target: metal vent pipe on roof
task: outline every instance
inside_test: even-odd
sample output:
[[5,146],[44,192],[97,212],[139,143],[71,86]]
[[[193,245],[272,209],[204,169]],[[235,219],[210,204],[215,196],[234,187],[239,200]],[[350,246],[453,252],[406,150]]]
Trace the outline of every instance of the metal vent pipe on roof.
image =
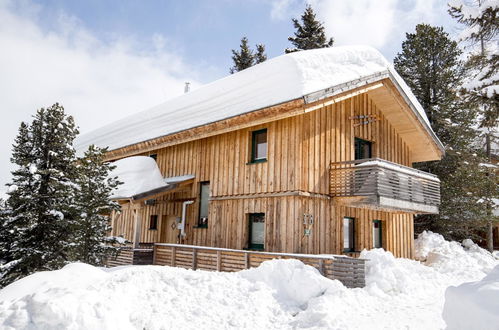
[[184,93],[188,93],[190,90],[190,82],[185,82]]

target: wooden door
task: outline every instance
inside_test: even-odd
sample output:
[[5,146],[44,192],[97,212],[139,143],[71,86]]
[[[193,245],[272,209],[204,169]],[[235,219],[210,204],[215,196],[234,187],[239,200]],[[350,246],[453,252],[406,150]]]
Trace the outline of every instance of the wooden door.
[[160,239],[159,243],[177,243],[177,240],[179,232],[176,225],[176,220],[177,216],[173,215],[162,215],[161,220],[161,230]]

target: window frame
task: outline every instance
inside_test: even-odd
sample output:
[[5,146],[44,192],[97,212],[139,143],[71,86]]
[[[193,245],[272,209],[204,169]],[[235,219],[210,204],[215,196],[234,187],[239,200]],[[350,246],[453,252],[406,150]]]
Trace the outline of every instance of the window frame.
[[[248,213],[248,249],[251,250],[264,251],[265,249],[265,213],[261,212],[257,212],[253,213]],[[256,216],[263,216],[264,220],[264,243],[262,244],[253,244],[252,241],[252,225],[253,223],[252,218]]]
[[[357,160],[368,159],[373,158],[373,142],[371,141],[356,137],[354,139],[354,156],[355,160]],[[358,158],[358,155],[361,155],[362,145],[368,145],[369,147],[369,157],[367,158]]]
[[[158,230],[158,215],[156,214],[152,214],[154,215],[150,215],[149,220],[149,230]],[[154,218],[154,222],[153,220]],[[153,225],[154,223],[154,227]]]
[[[383,235],[383,230],[382,221],[378,219],[376,219],[372,221],[373,227],[372,226],[373,230],[372,232],[373,236],[373,248],[383,248],[383,239],[382,241]],[[379,225],[379,238],[380,246],[378,247],[375,246],[374,226],[375,223],[378,223]]]
[[[268,159],[268,132],[267,128],[263,128],[263,129],[256,130],[251,132],[251,151],[250,160],[249,164],[259,163],[266,162]],[[256,158],[256,156],[258,145],[256,142],[256,136],[263,133],[267,134],[266,135],[266,139],[265,143],[267,144],[267,150],[266,154],[264,158]]]
[[345,223],[345,219],[349,219],[350,222],[349,223],[352,227],[352,235],[351,239],[349,236],[349,242],[351,247],[346,248],[345,245],[345,238],[343,237],[343,252],[355,252],[355,218],[353,217],[344,216],[342,220],[343,221],[342,226],[343,224],[343,235],[345,234],[345,228],[344,230]]
[[[203,181],[199,183],[199,207],[198,211],[197,228],[208,228],[209,214],[209,207],[210,187],[210,181]],[[208,188],[208,195],[206,203],[207,203],[207,211],[208,213],[206,217],[206,221],[202,222],[201,212],[202,204],[202,198],[203,186],[207,186]]]

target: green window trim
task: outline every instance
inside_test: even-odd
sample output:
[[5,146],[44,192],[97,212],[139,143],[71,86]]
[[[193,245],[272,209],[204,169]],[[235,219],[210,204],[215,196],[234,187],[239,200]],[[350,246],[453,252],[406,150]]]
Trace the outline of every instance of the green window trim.
[[251,132],[251,154],[250,161],[246,164],[262,163],[267,161],[267,157],[268,151],[266,151],[266,153],[265,157],[257,157],[258,146],[257,139],[261,134],[265,133],[265,142],[264,142],[268,147],[268,142],[267,129],[265,128],[263,129],[257,130]]
[[[209,196],[210,182],[208,181],[202,181],[204,182],[200,182],[199,197],[199,213],[197,225],[194,227],[199,228],[208,228],[208,223],[209,201]],[[203,210],[203,189],[208,189],[207,193],[208,197],[206,201],[205,200],[206,206],[206,210]],[[202,215],[203,211],[205,211],[206,215],[204,216]]]
[[[348,219],[349,221],[349,225],[352,226],[351,233],[352,231],[352,235],[353,236],[349,237],[349,243],[350,247],[343,247],[343,252],[355,252],[355,218],[353,217],[343,217],[343,226],[345,225],[345,220]],[[343,233],[343,235],[345,231],[343,227]],[[343,245],[345,241],[345,239],[344,238],[343,241]]]
[[[263,251],[265,248],[265,243],[261,244],[252,243],[253,238],[252,236],[252,232],[253,218],[258,217],[263,217],[264,219],[264,224],[265,222],[265,213],[249,213],[248,216],[248,221],[249,225],[248,232],[248,250],[254,250]],[[265,230],[264,232],[264,238],[265,236]]]
[[383,230],[382,221],[380,220],[373,220],[373,227],[375,223],[378,223],[379,225],[379,238],[380,246],[378,247],[374,246],[374,231],[373,234],[373,248],[383,248]]

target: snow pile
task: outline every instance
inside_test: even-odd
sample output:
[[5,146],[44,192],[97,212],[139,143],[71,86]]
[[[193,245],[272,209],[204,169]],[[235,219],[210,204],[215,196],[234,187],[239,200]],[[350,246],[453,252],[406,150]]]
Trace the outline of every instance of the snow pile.
[[423,232],[418,238],[415,243],[416,253],[416,258],[420,260],[440,273],[451,273],[455,276],[464,278],[469,277],[478,278],[482,277],[493,269],[498,261],[487,251],[481,248],[470,240],[464,240],[462,244],[454,241],[446,241],[442,235],[437,234],[430,232]]
[[453,286],[448,288],[445,294],[445,303],[443,311],[443,317],[447,324],[449,330],[454,329],[499,329],[499,264],[484,278],[479,281],[462,284],[456,287]]
[[[455,313],[463,313],[456,304],[463,304],[464,298],[477,309],[475,315],[489,315],[487,311],[498,310],[497,300],[490,302],[490,295],[497,296],[499,268],[490,272],[499,262],[468,240],[464,245],[445,241],[440,235],[427,232],[421,235],[416,242],[418,256],[426,261],[427,265],[417,261],[397,258],[381,249],[362,252],[361,257],[369,259],[366,264],[366,288],[348,289],[338,282],[321,277],[317,270],[296,260],[275,260],[263,262],[260,267],[235,273],[194,271],[162,266],[138,266],[118,267],[106,270],[83,264],[71,264],[58,271],[37,273],[12,284],[0,291],[0,329],[68,328],[73,329],[225,329],[230,328],[253,329],[302,329],[445,329],[446,324],[442,316],[446,288],[480,280],[489,273],[484,281],[449,289],[445,315],[454,318]],[[436,263],[433,255],[443,256]]]
[[155,160],[153,158],[145,156],[134,156],[118,160],[112,164],[117,167],[110,173],[111,178],[117,176],[119,181],[123,182],[113,193],[111,197],[115,199],[128,198],[138,194],[162,187],[167,185],[164,180]]
[[281,303],[284,309],[295,312],[305,308],[308,301],[312,298],[322,295],[328,288],[335,287],[342,287],[342,284],[337,281],[331,281],[320,274],[318,270],[313,267],[304,264],[298,260],[291,259],[289,260],[283,260],[279,262],[263,262],[260,267],[242,271],[238,274],[243,277],[253,282],[260,282],[264,283],[273,290],[275,299]]
[[201,87],[150,109],[138,113],[86,134],[78,136],[75,142],[77,152],[82,153],[91,143],[101,147],[107,147],[111,150],[207,124],[285,102],[299,99],[308,94],[351,82],[350,88],[356,88],[355,81],[361,79],[370,79],[379,80],[389,77],[395,81],[410,100],[417,116],[431,133],[431,129],[424,111],[408,87],[385,58],[376,49],[366,46],[342,46],[302,51],[279,56]]

